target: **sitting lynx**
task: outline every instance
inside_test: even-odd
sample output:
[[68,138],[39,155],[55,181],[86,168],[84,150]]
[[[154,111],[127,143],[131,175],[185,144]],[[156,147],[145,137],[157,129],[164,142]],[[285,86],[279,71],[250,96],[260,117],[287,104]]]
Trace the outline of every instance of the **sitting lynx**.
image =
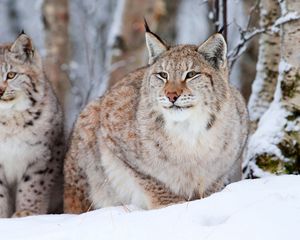
[[239,92],[228,84],[228,73],[226,57],[226,44],[221,34],[215,34],[200,46],[190,45],[183,45],[168,47],[160,38],[150,31],[146,24],[146,41],[149,53],[149,65],[130,74],[118,83],[101,98],[89,104],[80,115],[75,127],[65,162],[65,184],[64,207],[66,212],[80,213],[87,210],[90,205],[95,208],[125,204],[133,204],[145,209],[157,208],[171,204],[201,198],[221,189],[227,184],[241,179],[241,155],[248,135],[248,118],[245,104]]
[[60,107],[48,81],[45,79],[39,55],[33,48],[30,38],[26,34],[21,34],[14,43],[0,48],[0,217],[17,217],[35,214],[44,214],[57,208],[60,204],[62,207],[62,173],[64,148],[62,143],[63,139],[63,130],[62,113]]

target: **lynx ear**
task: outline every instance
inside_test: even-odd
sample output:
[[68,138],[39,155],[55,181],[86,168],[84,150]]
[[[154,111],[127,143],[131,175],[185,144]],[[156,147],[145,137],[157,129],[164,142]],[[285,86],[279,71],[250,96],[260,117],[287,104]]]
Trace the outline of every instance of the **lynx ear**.
[[23,62],[30,61],[33,59],[34,55],[34,50],[32,42],[30,38],[22,31],[22,33],[20,34],[12,45],[10,49],[10,52],[15,59]]
[[149,27],[145,19],[145,32],[146,44],[148,49],[149,57],[149,64],[152,64],[159,55],[160,55],[167,50],[167,46],[165,44],[157,35],[150,31]]
[[223,68],[226,66],[227,46],[227,45],[224,38],[222,34],[216,33],[207,40],[202,44],[199,46],[198,51],[209,63],[211,63],[214,68]]

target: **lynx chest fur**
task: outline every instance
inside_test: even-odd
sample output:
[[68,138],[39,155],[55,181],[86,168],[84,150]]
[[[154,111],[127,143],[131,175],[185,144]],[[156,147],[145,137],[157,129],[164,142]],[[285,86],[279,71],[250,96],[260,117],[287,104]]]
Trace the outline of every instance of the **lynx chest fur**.
[[[66,159],[65,172],[68,176],[68,168],[77,169],[82,179],[86,177],[87,197],[95,208],[121,204],[134,204],[147,209],[155,208],[179,202],[200,198],[222,189],[225,185],[241,178],[241,155],[248,135],[247,112],[244,102],[239,92],[229,85],[226,57],[226,44],[221,34],[215,34],[200,46],[188,45],[181,45],[169,48],[154,34],[147,27],[146,41],[149,52],[149,65],[130,74],[118,83],[99,100],[92,103],[83,111],[76,124],[71,146]],[[75,186],[66,178],[65,199],[65,208],[71,211],[76,199],[70,199],[67,193]],[[89,152],[88,157],[80,159],[80,151]],[[83,141],[90,141],[83,146]],[[79,151],[74,149],[81,145]],[[91,121],[95,124],[92,130]]]

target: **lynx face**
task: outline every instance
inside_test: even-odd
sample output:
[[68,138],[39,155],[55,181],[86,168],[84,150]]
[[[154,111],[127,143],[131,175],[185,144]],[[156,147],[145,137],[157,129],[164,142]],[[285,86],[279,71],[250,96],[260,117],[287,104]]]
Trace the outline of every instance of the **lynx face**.
[[[177,120],[184,120],[189,117],[192,112],[197,108],[201,108],[202,103],[205,102],[205,97],[212,88],[211,79],[211,75],[205,71],[205,65],[200,60],[200,55],[197,51],[197,48],[192,46],[186,47],[179,47],[172,49],[172,58],[168,55],[160,59],[152,66],[149,81],[152,98],[156,103],[163,113]],[[177,61],[180,57],[181,61]]]
[[33,80],[38,73],[41,64],[39,56],[35,54],[32,46],[31,41],[25,34],[21,34],[12,46],[5,48],[0,60],[0,109],[7,109],[14,108],[18,110],[23,110],[33,105],[32,97],[33,93],[38,93],[37,87],[40,84]]
[[190,45],[184,45],[168,48],[154,33],[146,32],[146,40],[150,57],[150,68],[148,74],[149,89],[152,103],[167,117],[177,121],[183,121],[190,117],[193,113],[199,114],[205,110],[209,111],[208,106],[214,106],[222,94],[215,91],[215,86],[218,85],[218,89],[225,89],[228,83],[222,79],[221,73],[226,67],[226,44],[223,38],[219,33],[215,35],[200,46]]

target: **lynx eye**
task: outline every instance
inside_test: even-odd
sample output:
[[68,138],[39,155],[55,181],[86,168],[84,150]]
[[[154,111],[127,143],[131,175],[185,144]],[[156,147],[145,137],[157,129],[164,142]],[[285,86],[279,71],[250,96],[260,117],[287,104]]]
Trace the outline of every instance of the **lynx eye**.
[[186,74],[186,78],[184,79],[189,79],[194,77],[200,73],[193,71],[191,71]]
[[7,79],[13,79],[15,77],[17,73],[15,72],[8,72],[7,75]]
[[165,72],[160,72],[156,74],[158,75],[157,76],[162,79],[165,80],[167,80],[168,76],[169,75]]

